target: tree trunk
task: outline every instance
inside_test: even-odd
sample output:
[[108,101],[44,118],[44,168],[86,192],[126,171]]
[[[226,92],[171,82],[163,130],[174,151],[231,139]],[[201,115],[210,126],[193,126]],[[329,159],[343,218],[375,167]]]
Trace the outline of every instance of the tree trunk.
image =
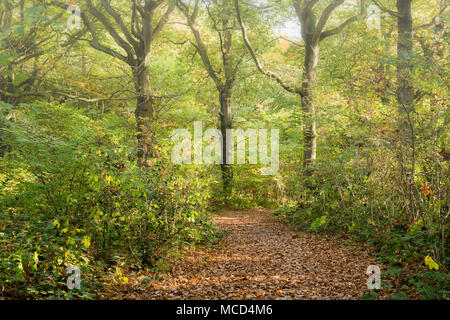
[[[220,127],[222,135],[223,140],[222,147],[222,160],[221,169],[222,173],[223,189],[224,193],[231,193],[231,184],[233,177],[233,173],[231,164],[227,164],[227,158],[234,156],[231,154],[226,142],[227,142],[228,136],[227,129],[232,129],[231,114],[231,99],[232,91],[228,88],[224,88],[220,93],[219,97],[220,103]],[[235,143],[232,140],[231,143]]]
[[[317,72],[317,68],[319,57],[319,47],[318,43],[312,43],[308,38],[305,42],[306,53],[305,54],[305,68],[302,87],[302,108],[304,115],[303,131],[304,139],[304,151],[303,166],[306,168],[315,162],[316,157],[317,137],[315,115],[315,108],[313,98],[313,88],[316,80]],[[308,169],[306,173],[311,173]]]
[[151,161],[150,159],[157,156],[153,143],[155,134],[153,125],[154,115],[153,101],[151,95],[150,81],[148,67],[146,64],[142,63],[133,69],[133,73],[137,98],[137,103],[135,111],[135,115],[137,126],[137,132],[138,152],[137,150],[138,164],[140,167],[147,166],[151,166]]
[[400,132],[405,133],[409,131],[409,140],[411,152],[410,157],[410,165],[405,177],[405,184],[409,190],[409,204],[412,215],[415,219],[415,201],[414,196],[415,156],[416,151],[415,142],[414,113],[414,89],[412,85],[411,77],[414,66],[412,62],[413,52],[413,39],[412,16],[412,0],[397,0],[397,8],[398,16],[397,23],[398,29],[397,52],[397,79],[398,83],[397,94],[398,101],[400,105],[400,115],[399,120]]
[[414,91],[410,81],[413,65],[411,61],[412,58],[413,46],[412,11],[411,6],[412,0],[397,0],[398,22],[398,40],[397,44],[398,56],[397,66],[398,88],[397,94],[399,103],[409,112],[414,100]]

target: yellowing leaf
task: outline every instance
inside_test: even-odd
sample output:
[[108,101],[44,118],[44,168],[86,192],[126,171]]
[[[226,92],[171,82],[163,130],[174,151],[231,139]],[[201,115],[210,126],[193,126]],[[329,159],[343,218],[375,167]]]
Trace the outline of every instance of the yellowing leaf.
[[91,244],[90,242],[90,238],[89,236],[85,236],[84,238],[83,236],[82,244],[87,248],[89,248]]
[[60,226],[60,224],[58,220],[54,220],[52,224],[54,226],[58,229]]
[[434,270],[439,270],[439,266],[438,263],[435,262],[430,256],[426,256],[425,259],[425,263],[429,268],[431,270],[436,269]]
[[75,240],[71,237],[68,237],[67,241],[66,239],[66,244],[69,245],[73,245],[75,244]]

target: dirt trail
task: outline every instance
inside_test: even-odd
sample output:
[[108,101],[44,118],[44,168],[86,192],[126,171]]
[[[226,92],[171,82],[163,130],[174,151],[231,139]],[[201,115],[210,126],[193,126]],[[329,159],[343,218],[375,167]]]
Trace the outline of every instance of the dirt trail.
[[302,232],[296,232],[288,225],[278,221],[268,213],[263,211],[229,211],[216,216],[215,221],[219,229],[231,233],[225,239],[225,244],[218,249],[204,249],[185,252],[182,258],[176,260],[168,278],[146,286],[133,285],[123,289],[121,299],[302,299],[360,299],[364,293],[367,293],[366,282],[367,277],[365,273],[367,266],[375,264],[374,255],[364,249],[345,245],[334,237]]

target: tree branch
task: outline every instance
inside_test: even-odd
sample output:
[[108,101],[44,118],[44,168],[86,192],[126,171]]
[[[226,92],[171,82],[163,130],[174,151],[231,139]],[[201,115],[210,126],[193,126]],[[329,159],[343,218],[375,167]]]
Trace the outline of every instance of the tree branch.
[[175,6],[176,0],[170,0],[168,7],[164,15],[163,15],[153,31],[153,37],[156,37],[159,33],[163,27],[167,22],[170,15],[175,8]]
[[427,28],[432,26],[436,24],[438,18],[439,18],[443,15],[450,5],[450,2],[446,2],[442,8],[441,7],[440,11],[437,16],[433,17],[430,23],[429,23],[419,26],[416,27],[412,30],[416,31],[420,29]]
[[220,90],[224,85],[220,79],[217,73],[212,66],[206,47],[201,38],[200,32],[196,29],[195,24],[195,20],[192,20],[192,15],[189,14],[189,9],[187,5],[180,0],[177,0],[177,6],[180,10],[186,17],[188,25],[193,33],[196,43],[195,47],[201,58],[206,70],[215,83],[217,88]]
[[328,30],[325,31],[321,33],[320,38],[319,40],[321,41],[328,37],[338,34],[343,31],[346,27],[355,22],[359,19],[358,18],[357,16],[353,16],[347,20],[339,26],[335,28]]
[[339,6],[344,3],[345,0],[335,0],[325,8],[320,17],[315,30],[313,38],[315,39],[319,39],[322,32],[328,21],[330,16],[335,9]]
[[328,37],[338,34],[343,31],[346,27],[364,17],[367,15],[367,10],[366,1],[364,0],[360,0],[360,13],[350,18],[345,21],[340,25],[339,26],[332,29],[328,30],[325,31],[320,34],[319,41],[321,41]]
[[398,18],[399,16],[398,12],[388,9],[381,4],[378,0],[372,0],[377,7],[382,11],[387,13],[390,14],[390,15]]
[[306,4],[305,10],[307,11],[309,11],[313,10],[314,6],[321,0],[312,0],[310,1]]
[[129,60],[133,59],[134,54],[131,45],[121,38],[110,21],[97,9],[93,6],[91,0],[86,0],[89,12],[99,20],[117,44],[118,45],[123,49],[124,49],[128,56]]
[[138,46],[138,42],[136,41],[128,30],[120,16],[111,6],[109,2],[105,0],[102,0],[102,3],[106,10],[114,19],[122,32],[125,36],[128,42],[134,47],[135,51],[137,51]]
[[264,69],[258,59],[249,41],[247,34],[246,29],[241,17],[238,0],[234,0],[235,8],[236,9],[237,17],[240,27],[244,41],[259,72],[268,77],[274,80],[282,86],[285,90],[289,92],[298,94],[303,95],[303,92],[301,88],[297,88],[287,84],[279,77],[275,74],[271,72]]

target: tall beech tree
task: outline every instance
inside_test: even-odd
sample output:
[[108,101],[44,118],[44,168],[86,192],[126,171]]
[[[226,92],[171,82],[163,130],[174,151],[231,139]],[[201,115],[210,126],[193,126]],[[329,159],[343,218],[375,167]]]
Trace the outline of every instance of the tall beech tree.
[[[218,93],[220,109],[219,115],[220,119],[220,128],[223,140],[222,147],[222,159],[221,168],[223,184],[223,191],[230,192],[233,175],[232,166],[226,162],[229,156],[229,147],[226,142],[229,137],[227,130],[232,129],[231,101],[232,102],[233,87],[235,83],[238,70],[244,55],[233,50],[233,38],[235,31],[238,31],[233,6],[226,1],[222,0],[214,0],[200,3],[200,0],[196,0],[191,8],[188,3],[178,0],[177,6],[186,18],[187,24],[191,30],[194,37],[192,44],[201,58],[203,66],[212,80]],[[199,15],[200,6],[205,9],[213,32],[217,35],[220,59],[213,59],[211,50],[207,48],[207,46],[197,25],[197,19]],[[220,66],[213,65],[215,60],[220,60]]]
[[[410,196],[410,205],[411,211],[415,216],[415,206],[413,192],[415,169],[415,149],[414,116],[414,105],[415,95],[414,88],[411,81],[411,76],[413,72],[414,65],[412,61],[413,59],[413,32],[412,9],[412,0],[397,0],[397,28],[398,32],[397,45],[397,96],[400,107],[401,114],[400,119],[401,132],[409,132],[409,139],[411,150],[411,154],[409,167],[406,173],[405,181],[408,187]],[[406,113],[406,117],[401,115]]]
[[303,132],[304,140],[304,146],[303,163],[304,167],[308,169],[306,174],[310,174],[309,165],[315,162],[317,154],[317,138],[315,112],[315,108],[313,96],[317,75],[317,69],[320,55],[319,54],[321,42],[329,37],[336,35],[343,31],[346,27],[355,22],[366,14],[366,0],[360,0],[360,10],[359,14],[352,16],[337,26],[330,28],[326,28],[333,12],[345,2],[345,0],[339,0],[329,1],[327,5],[320,11],[320,0],[292,0],[292,4],[298,19],[301,25],[301,32],[305,50],[305,54],[303,66],[303,74],[301,83],[289,83],[280,76],[270,71],[264,69],[249,40],[239,7],[239,0],[234,0],[235,7],[243,38],[258,70],[265,75],[275,80],[287,91],[300,96],[302,103],[302,109],[304,116]]
[[[87,30],[91,37],[88,41],[93,48],[124,62],[131,68],[136,94],[136,104],[135,115],[137,127],[138,153],[138,166],[147,166],[151,164],[150,158],[158,156],[155,148],[154,107],[156,97],[152,91],[149,70],[149,64],[151,60],[151,50],[152,44],[168,21],[170,15],[175,8],[175,0],[151,0],[139,1],[133,0],[128,3],[113,4],[111,0],[99,0],[96,5],[92,0],[86,0],[86,7],[81,9],[81,17]],[[104,30],[113,41],[115,45],[109,45],[102,41],[100,35]],[[67,5],[53,2],[59,7],[65,9]]]

